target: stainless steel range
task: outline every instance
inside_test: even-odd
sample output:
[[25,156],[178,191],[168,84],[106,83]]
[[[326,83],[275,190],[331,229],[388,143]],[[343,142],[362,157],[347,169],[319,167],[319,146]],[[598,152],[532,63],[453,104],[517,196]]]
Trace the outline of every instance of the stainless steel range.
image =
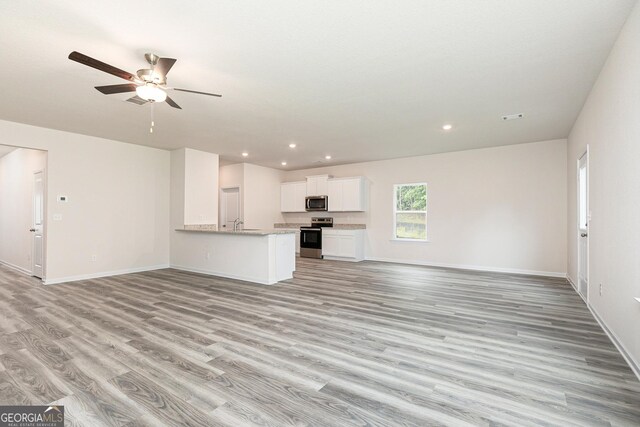
[[300,236],[300,257],[317,258],[322,259],[322,228],[327,227],[333,227],[333,218],[329,217],[315,217],[311,219],[311,226],[304,226],[300,228],[301,233]]

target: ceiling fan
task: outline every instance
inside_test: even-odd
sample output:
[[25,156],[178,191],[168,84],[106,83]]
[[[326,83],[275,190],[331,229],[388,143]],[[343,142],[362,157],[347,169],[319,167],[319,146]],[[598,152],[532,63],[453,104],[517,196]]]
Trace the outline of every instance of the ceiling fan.
[[165,101],[173,108],[181,109],[181,107],[167,95],[166,91],[171,90],[218,97],[222,97],[222,95],[198,91],[168,87],[166,86],[168,73],[177,60],[172,58],[162,58],[152,53],[145,53],[145,57],[151,68],[138,70],[135,75],[75,51],[69,53],[69,59],[129,81],[131,83],[94,87],[105,95],[120,93],[135,92],[136,95],[126,101],[141,105],[151,102],[161,102]]

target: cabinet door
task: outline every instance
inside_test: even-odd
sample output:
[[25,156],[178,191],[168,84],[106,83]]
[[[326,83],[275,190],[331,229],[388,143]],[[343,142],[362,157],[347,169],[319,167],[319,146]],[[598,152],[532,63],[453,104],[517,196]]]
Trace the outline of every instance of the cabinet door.
[[334,212],[338,212],[343,210],[343,190],[342,181],[336,180],[328,181],[327,196],[328,194],[328,211]]
[[295,236],[296,253],[300,253],[300,239],[301,234],[299,230],[297,230]]
[[293,189],[292,185],[284,182],[281,186],[281,212],[290,212],[292,207],[291,204],[291,200],[294,200],[292,195]]
[[347,236],[339,236],[339,256],[351,258],[355,258],[356,254],[355,241],[355,236],[351,235]]
[[305,212],[305,198],[307,194],[307,186],[305,182],[301,182],[299,183],[295,183],[294,186],[292,206],[294,212]]
[[342,210],[347,211],[363,211],[362,180],[359,178],[355,178],[353,179],[346,179],[342,181],[343,191],[343,195]]
[[328,193],[328,177],[318,177],[316,181],[316,189],[317,195],[327,195]]
[[339,237],[334,235],[327,235],[323,234],[322,239],[322,254],[330,256],[340,256],[339,254],[340,246]]
[[309,177],[311,178],[307,178],[306,185],[306,195],[309,196],[315,196],[319,195],[317,191],[317,182],[318,182],[316,177]]

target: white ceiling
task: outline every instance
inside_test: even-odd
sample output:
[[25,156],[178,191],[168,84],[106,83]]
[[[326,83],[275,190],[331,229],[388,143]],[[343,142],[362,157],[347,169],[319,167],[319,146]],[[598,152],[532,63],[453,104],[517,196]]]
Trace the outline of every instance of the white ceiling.
[[[289,169],[318,165],[318,161],[335,164],[535,141],[566,137],[625,19],[635,0],[602,0],[300,1],[156,1],[119,2],[63,0],[50,1],[0,1],[0,119],[14,121],[163,148],[189,147],[219,153],[226,162],[242,161],[241,151],[249,151],[248,161],[278,168],[285,159]],[[223,93],[221,99],[176,92],[170,94],[184,109],[180,111],[163,104],[155,105],[155,132],[149,135],[150,107],[123,102],[127,94],[103,96],[92,86],[125,83],[125,81],[66,59],[73,49],[133,73],[145,65],[143,54],[148,51],[179,59],[169,74],[169,86]],[[522,112],[527,116],[522,120],[502,122],[501,115]],[[444,122],[455,125],[450,133],[440,130]],[[330,163],[323,160],[325,153],[334,156]],[[299,145],[294,151],[287,147],[292,141]]]

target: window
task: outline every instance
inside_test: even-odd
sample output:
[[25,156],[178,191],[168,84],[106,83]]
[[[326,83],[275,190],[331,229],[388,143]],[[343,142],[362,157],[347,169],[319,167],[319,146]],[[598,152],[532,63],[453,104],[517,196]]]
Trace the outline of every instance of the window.
[[415,184],[399,184],[394,186],[394,238],[398,239],[415,240],[427,240],[427,183],[417,183]]

